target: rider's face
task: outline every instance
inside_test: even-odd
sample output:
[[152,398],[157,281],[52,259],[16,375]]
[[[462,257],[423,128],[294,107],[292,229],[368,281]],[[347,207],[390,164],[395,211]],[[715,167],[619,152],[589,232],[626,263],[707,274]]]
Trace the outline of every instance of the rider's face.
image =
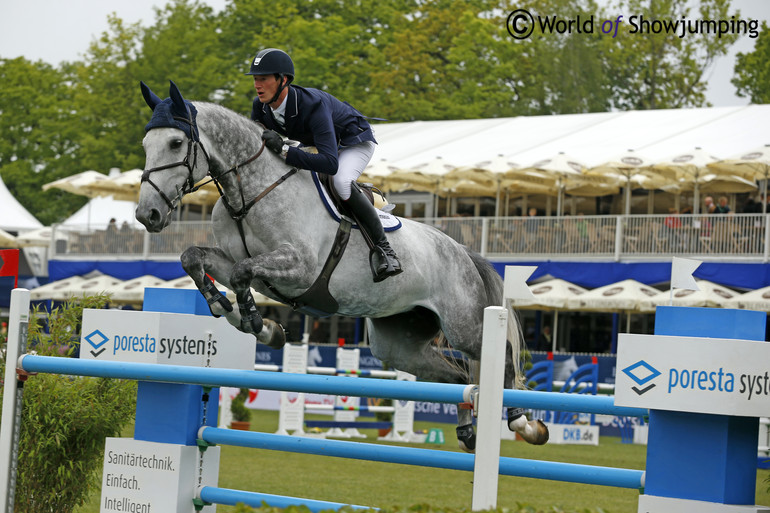
[[279,86],[279,82],[275,75],[271,74],[269,75],[254,75],[254,86],[259,98],[260,102],[265,103],[269,102],[275,95]]

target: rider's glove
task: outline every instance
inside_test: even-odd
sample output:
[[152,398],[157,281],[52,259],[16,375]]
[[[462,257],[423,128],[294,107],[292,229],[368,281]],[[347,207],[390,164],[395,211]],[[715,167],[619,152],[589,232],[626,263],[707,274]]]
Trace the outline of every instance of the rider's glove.
[[262,135],[262,139],[264,140],[266,147],[275,153],[280,155],[284,144],[283,138],[276,132],[272,130],[265,130]]

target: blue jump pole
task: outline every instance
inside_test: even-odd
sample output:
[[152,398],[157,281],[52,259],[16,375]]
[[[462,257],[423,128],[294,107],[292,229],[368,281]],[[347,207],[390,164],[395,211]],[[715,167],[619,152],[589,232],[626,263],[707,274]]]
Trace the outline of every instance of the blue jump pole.
[[[455,470],[461,470],[473,472],[475,455],[470,454],[417,448],[299,437],[289,437],[281,435],[204,427],[200,430],[199,437],[209,443],[326,456]],[[504,457],[500,459],[499,473],[503,475],[534,478],[635,489],[643,488],[644,471],[545,461],[530,460]]]
[[585,413],[605,414],[609,415],[635,417],[644,417],[648,415],[648,409],[640,408],[614,406],[614,396],[598,396],[583,394],[570,394],[539,391],[517,390],[506,389],[503,393],[503,402],[505,407],[516,407],[546,410],[567,411],[577,411]]
[[[110,361],[100,361],[26,355],[21,359],[21,366],[25,371],[140,380],[154,382],[181,383],[209,386],[223,386],[297,392],[435,402],[455,404],[464,402],[465,385],[425,382],[395,381],[366,378],[351,379],[344,376],[331,376],[223,369]],[[628,416],[647,416],[647,410],[641,408],[615,407],[610,396],[597,396],[506,390],[504,394],[504,405],[564,411],[578,411]]]
[[29,372],[53,373],[159,382],[195,384],[206,386],[218,386],[339,395],[450,403],[461,403],[466,386],[454,384],[384,380],[367,378],[352,378],[341,376],[310,375],[227,369],[206,368],[172,365],[147,364],[131,362],[82,360],[66,358],[24,355],[20,367]]
[[292,506],[306,506],[311,512],[319,512],[325,510],[338,510],[344,507],[349,507],[355,509],[376,509],[371,507],[331,502],[302,498],[291,497],[276,495],[205,486],[200,489],[199,495],[202,500],[208,503],[234,506],[240,502],[252,507],[261,508],[263,502],[272,507],[285,508]]

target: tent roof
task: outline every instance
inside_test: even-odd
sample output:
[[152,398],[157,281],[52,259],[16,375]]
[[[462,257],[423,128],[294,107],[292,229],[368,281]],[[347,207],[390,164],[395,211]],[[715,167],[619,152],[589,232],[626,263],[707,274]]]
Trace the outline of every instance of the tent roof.
[[0,209],[0,229],[8,231],[20,231],[37,229],[44,225],[39,221],[20,204],[10,192],[5,185],[0,176],[0,205],[2,205],[2,209]]
[[458,166],[473,165],[497,155],[505,155],[522,166],[565,152],[590,167],[598,165],[629,149],[633,149],[652,160],[663,160],[699,146],[721,159],[770,143],[770,128],[765,121],[770,115],[770,104],[733,107],[652,110],[466,120],[422,121],[374,125],[374,130],[379,143],[374,159],[386,159],[393,167],[408,168],[440,157]]
[[135,214],[136,204],[130,201],[115,200],[111,197],[97,197],[93,198],[85,205],[71,216],[60,224],[68,226],[83,226],[92,225],[105,227],[108,224],[111,218],[115,218],[119,227],[124,221],[139,226],[135,218]]

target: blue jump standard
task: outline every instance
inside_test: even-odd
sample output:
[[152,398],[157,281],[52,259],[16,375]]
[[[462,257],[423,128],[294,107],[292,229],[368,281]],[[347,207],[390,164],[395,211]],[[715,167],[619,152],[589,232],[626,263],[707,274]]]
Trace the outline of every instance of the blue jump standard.
[[[21,366],[25,371],[140,380],[150,382],[183,383],[207,386],[224,386],[282,391],[434,402],[455,404],[463,402],[464,385],[426,382],[395,381],[369,378],[352,379],[342,376],[328,376],[304,374],[289,374],[261,371],[223,369],[110,361],[100,361],[30,355],[24,355]],[[506,390],[504,394],[503,406],[568,411],[578,411],[637,417],[647,415],[647,410],[642,408],[616,407],[609,396],[587,396],[576,394],[556,394],[530,391]]]
[[[420,466],[473,472],[475,456],[471,454],[416,448],[289,436],[206,427],[200,430],[200,438],[209,443],[317,455]],[[500,457],[499,473],[503,475],[525,477],[636,489],[643,488],[644,471],[546,461],[541,461]]]
[[[755,505],[755,494],[758,427],[758,418],[725,416],[661,410],[650,410],[647,458],[647,479],[645,493],[654,496],[712,502],[722,504]],[[765,341],[765,312],[706,308],[658,307],[656,311],[655,335],[703,337],[703,344],[708,344],[708,338],[742,339]]]

